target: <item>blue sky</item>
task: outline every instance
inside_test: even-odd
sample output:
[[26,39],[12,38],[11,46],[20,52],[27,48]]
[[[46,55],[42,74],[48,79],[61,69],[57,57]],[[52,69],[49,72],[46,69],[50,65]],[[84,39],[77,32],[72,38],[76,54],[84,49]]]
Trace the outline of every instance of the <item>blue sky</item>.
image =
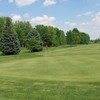
[[91,39],[100,38],[100,0],[0,0],[0,16],[10,16],[13,20],[13,22],[20,20],[21,21],[30,21],[33,27],[38,24],[41,24],[54,26],[59,28],[65,31],[66,32],[71,29],[76,28],[77,28],[81,31],[87,32],[91,37]]

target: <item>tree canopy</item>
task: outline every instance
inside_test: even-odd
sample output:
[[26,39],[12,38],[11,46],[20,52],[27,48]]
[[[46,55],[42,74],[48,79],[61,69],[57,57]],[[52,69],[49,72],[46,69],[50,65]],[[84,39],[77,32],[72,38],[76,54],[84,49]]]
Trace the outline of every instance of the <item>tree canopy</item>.
[[45,46],[45,43],[48,43],[49,46],[57,46],[66,44],[66,40],[65,35],[63,31],[64,30],[59,30],[59,29],[51,26],[37,25],[35,26],[37,30],[40,34],[44,44]]
[[18,21],[14,23],[14,28],[18,35],[18,39],[19,37],[21,47],[25,47],[28,33],[33,29],[31,25],[27,20],[27,22],[23,21],[25,22],[19,21]]
[[81,32],[76,28],[74,28],[74,29],[67,32],[66,34],[67,44],[71,45],[82,44],[89,44],[90,39],[89,35],[83,32]]

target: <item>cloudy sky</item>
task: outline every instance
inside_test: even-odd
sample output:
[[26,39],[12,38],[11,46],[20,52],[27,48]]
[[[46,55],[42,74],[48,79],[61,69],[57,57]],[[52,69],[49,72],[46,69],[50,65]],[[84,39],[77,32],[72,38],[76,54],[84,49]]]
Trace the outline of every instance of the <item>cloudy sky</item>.
[[30,21],[33,26],[33,27],[38,24],[41,24],[54,26],[64,30],[65,32],[75,27],[79,29],[80,31],[84,31],[91,35],[91,39],[94,39],[100,37],[100,0],[0,0],[0,16],[9,16],[13,19],[13,23],[14,22],[18,20],[26,21]]

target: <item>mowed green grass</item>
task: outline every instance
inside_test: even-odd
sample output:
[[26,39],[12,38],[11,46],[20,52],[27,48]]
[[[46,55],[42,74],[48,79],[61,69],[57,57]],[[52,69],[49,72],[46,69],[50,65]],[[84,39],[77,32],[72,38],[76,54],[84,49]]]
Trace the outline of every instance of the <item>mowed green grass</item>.
[[8,56],[4,56],[0,53],[0,100],[100,100],[100,44],[91,44],[89,45],[84,45],[72,47],[66,46],[58,47],[54,48],[50,48],[47,50],[42,51],[44,52],[31,53],[25,49],[22,49],[21,53],[18,55]]

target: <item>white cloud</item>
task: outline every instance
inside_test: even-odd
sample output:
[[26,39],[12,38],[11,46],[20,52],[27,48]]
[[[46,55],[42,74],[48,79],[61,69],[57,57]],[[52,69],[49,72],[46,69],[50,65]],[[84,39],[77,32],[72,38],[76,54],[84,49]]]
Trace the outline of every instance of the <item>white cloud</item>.
[[[29,5],[36,2],[38,0],[15,0],[16,5],[20,7],[24,6]],[[10,1],[11,1],[12,0],[10,0]]]
[[79,22],[75,21],[77,22],[70,22],[72,21],[66,22],[65,23],[65,29],[68,30],[66,31],[71,30],[76,27],[77,28],[81,31],[85,32],[89,34],[92,40],[93,39],[100,38],[100,12],[92,13],[93,12],[89,12],[79,15],[78,16],[78,17],[85,16],[91,16],[89,20],[85,19],[85,21],[81,22],[83,21]]
[[77,23],[75,22],[65,22],[65,25],[69,27],[73,27],[77,26]]
[[80,24],[80,25],[85,26],[89,25],[91,23],[87,22],[83,22],[81,23]]
[[92,12],[87,12],[82,15],[86,16],[91,16],[92,14]]
[[70,30],[74,28],[77,28],[81,31],[85,31],[83,32],[87,31],[87,27],[89,27],[90,23],[88,22],[79,22],[81,23],[73,22],[66,22],[64,23],[67,29]]
[[[33,4],[34,3],[39,0],[8,0],[9,3],[15,3],[16,5],[20,7]],[[44,0],[43,3],[44,6],[48,6],[56,4],[58,2],[55,0]],[[65,1],[67,0],[63,0],[63,2]]]
[[44,0],[43,4],[44,6],[48,6],[56,4],[56,0]]
[[17,21],[21,21],[22,19],[20,15],[13,14],[12,21],[13,19],[13,22]]
[[100,26],[100,12],[97,12],[95,16],[92,20],[94,23],[95,24]]
[[38,16],[34,18],[33,18],[29,21],[34,24],[34,23],[37,24],[41,24],[49,26],[54,26],[55,17],[50,17],[46,15],[42,15],[44,16]]
[[93,16],[95,16],[92,20],[92,17],[90,21],[89,21],[77,23],[78,22],[66,22],[65,25],[68,25],[64,27],[68,30],[71,30],[76,27],[77,28],[81,31],[84,32],[88,33],[90,35],[91,39],[93,39],[100,38],[100,12],[98,12]]
[[92,16],[92,12],[90,11],[88,12],[86,12],[82,14],[78,14],[77,17],[88,16]]

